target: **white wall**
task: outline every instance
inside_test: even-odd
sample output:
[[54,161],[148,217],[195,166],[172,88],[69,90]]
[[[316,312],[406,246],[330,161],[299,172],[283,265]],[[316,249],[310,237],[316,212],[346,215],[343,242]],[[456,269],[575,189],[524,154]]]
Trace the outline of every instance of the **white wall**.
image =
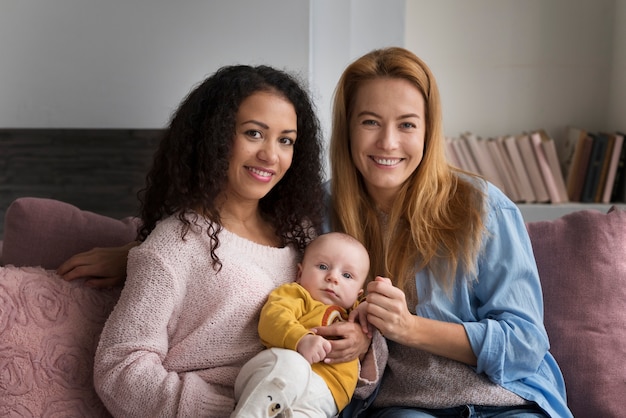
[[[614,31],[614,16],[618,8],[614,0],[476,0],[468,2],[412,0],[407,2],[406,46],[424,59],[436,75],[442,95],[446,134],[452,137],[469,130],[480,136],[494,136],[517,133],[542,127],[557,139],[563,137],[566,125],[571,124],[591,130],[608,129],[620,125],[626,129],[624,110],[624,87],[617,88],[617,84],[624,85],[625,30],[624,1],[620,0],[620,31]],[[617,69],[612,81],[610,77],[612,62],[621,62],[621,71]],[[621,113],[621,119],[616,114],[610,124],[608,117],[611,102],[615,113]],[[619,37],[620,48],[613,50],[615,37]]]
[[332,98],[336,84],[344,68],[352,61],[363,54],[373,49],[388,46],[404,44],[404,16],[406,9],[406,0],[311,0],[311,63],[310,72],[311,86],[326,140],[330,135]]
[[299,72],[306,80],[309,64],[309,3],[305,1],[281,0],[188,0],[180,1],[158,0],[0,0],[0,127],[129,128],[160,128],[168,122],[171,113],[193,86],[222,65],[239,63],[252,64],[269,64]]
[[445,133],[452,136],[468,129],[481,136],[500,135],[544,127],[558,140],[565,126],[571,123],[592,130],[626,128],[626,0],[475,0],[468,2],[449,0],[263,0],[105,0],[0,0],[0,127],[159,128],[166,124],[172,110],[196,83],[222,65],[236,63],[269,64],[299,72],[308,77],[326,133],[330,127],[330,105],[334,86],[343,68],[356,57],[374,48],[392,45],[405,46],[420,55],[433,68],[443,96]]
[[613,41],[613,56],[611,68],[609,107],[607,129],[626,131],[626,0],[616,0]]

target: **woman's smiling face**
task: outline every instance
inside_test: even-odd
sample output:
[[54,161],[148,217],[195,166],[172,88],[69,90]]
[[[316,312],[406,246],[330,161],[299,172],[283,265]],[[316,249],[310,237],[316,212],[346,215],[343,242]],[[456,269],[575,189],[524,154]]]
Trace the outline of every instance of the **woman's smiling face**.
[[230,197],[247,200],[260,200],[281,180],[291,165],[297,133],[297,117],[293,104],[281,95],[271,92],[259,91],[246,98],[241,104],[236,117],[235,136],[233,142],[232,154],[229,161],[228,176],[228,183],[224,193]]
[[407,80],[399,78],[375,78],[361,83],[355,95],[349,123],[351,155],[355,165],[363,177],[367,191],[381,208],[388,208],[402,185],[418,167],[423,157],[425,134],[425,101],[420,91]]

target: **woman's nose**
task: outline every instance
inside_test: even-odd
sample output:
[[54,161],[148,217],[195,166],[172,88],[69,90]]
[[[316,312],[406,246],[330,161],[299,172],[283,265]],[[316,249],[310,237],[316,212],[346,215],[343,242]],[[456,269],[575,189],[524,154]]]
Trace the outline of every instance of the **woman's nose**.
[[378,139],[377,142],[378,147],[384,150],[391,150],[396,148],[398,143],[398,138],[397,133],[391,126],[382,130]]
[[277,146],[273,141],[266,141],[260,150],[259,149],[258,158],[261,160],[271,164],[276,163],[278,159]]

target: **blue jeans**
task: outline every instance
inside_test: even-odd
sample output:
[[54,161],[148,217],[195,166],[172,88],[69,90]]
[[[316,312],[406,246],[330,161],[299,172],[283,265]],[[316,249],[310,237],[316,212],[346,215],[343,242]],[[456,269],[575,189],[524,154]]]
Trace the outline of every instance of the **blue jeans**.
[[513,418],[545,418],[548,416],[540,410],[536,405],[504,407],[468,405],[464,406],[441,409],[422,409],[402,407],[394,407],[375,409],[370,410],[365,413],[365,417],[370,418],[430,418],[434,417],[447,418]]

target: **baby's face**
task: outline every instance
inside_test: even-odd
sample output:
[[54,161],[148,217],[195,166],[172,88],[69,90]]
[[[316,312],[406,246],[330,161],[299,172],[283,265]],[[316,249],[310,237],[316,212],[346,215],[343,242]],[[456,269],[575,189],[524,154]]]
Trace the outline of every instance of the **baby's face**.
[[308,290],[314,299],[329,305],[337,305],[347,309],[352,307],[362,292],[362,288],[369,270],[369,258],[365,249],[354,243],[341,239],[320,237],[324,242],[315,242],[307,249],[303,261],[299,264],[298,283]]

